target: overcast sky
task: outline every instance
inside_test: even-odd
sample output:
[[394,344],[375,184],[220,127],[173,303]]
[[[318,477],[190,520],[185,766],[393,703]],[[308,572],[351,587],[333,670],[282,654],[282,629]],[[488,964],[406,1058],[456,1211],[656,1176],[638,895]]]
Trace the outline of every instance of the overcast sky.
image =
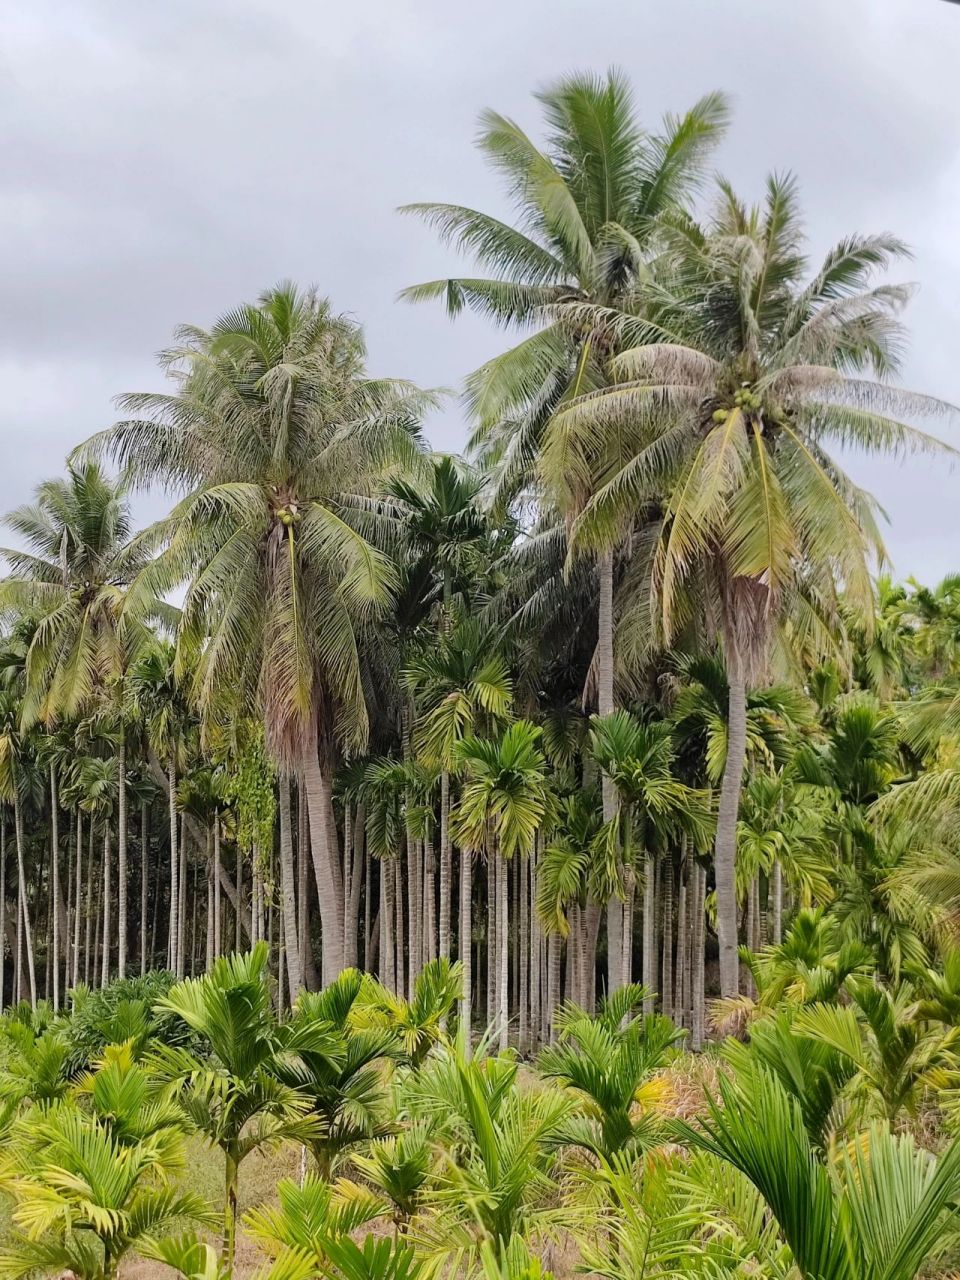
[[[57,472],[70,445],[112,421],[114,394],[159,386],[154,356],[179,321],[203,323],[283,277],[318,285],[366,326],[372,371],[448,387],[503,345],[503,336],[472,317],[450,323],[440,310],[395,303],[400,287],[450,272],[456,261],[422,226],[393,212],[401,202],[441,198],[506,213],[500,192],[472,145],[478,111],[493,106],[536,133],[540,121],[530,91],[564,71],[620,65],[633,79],[641,115],[651,123],[716,87],[732,94],[735,120],[717,165],[746,195],[758,195],[766,171],[791,169],[800,177],[812,244],[818,251],[847,231],[896,231],[917,254],[903,274],[921,286],[909,312],[912,341],[903,381],[960,404],[960,6],[933,0],[494,0],[468,5],[439,0],[31,0],[5,8],[0,60],[0,368],[2,372],[0,510],[22,502],[39,479]],[[854,466],[891,516],[888,543],[897,572],[932,579],[960,566],[959,475],[923,460]],[[435,447],[459,449],[466,433],[455,401],[427,426]]]

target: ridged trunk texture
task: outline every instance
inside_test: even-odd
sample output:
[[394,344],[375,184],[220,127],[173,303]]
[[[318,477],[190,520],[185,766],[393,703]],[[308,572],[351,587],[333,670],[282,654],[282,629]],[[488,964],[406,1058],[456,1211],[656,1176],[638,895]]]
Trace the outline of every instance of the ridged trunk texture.
[[140,969],[141,975],[145,974],[150,966],[148,964],[148,945],[149,939],[148,928],[149,876],[149,803],[144,799],[141,803],[141,854],[140,879],[141,883],[140,916]]
[[289,984],[291,1001],[295,1000],[302,987],[302,971],[298,943],[297,910],[295,893],[290,781],[288,775],[282,773],[279,780],[279,832],[280,886],[282,913],[284,925],[284,952]]
[[117,974],[122,980],[126,975],[128,920],[128,897],[127,870],[128,848],[127,814],[126,747],[125,733],[121,725],[118,746],[118,803],[117,812],[118,834],[117,891],[117,939],[118,945]]
[[461,963],[463,967],[463,993],[459,1009],[459,1018],[464,1040],[464,1051],[469,1059],[472,1049],[472,1012],[473,1008],[472,993],[473,974],[472,955],[472,879],[473,857],[469,851],[463,849],[460,860],[460,898],[459,921],[460,934],[459,951]]
[[735,880],[736,850],[736,832],[743,773],[746,755],[746,689],[741,662],[736,657],[729,662],[728,729],[727,753],[720,791],[715,847],[715,867],[720,983],[721,998],[732,998],[739,993],[739,974],[737,924],[738,909]]
[[316,882],[321,930],[322,982],[326,986],[337,977],[343,966],[343,890],[338,839],[332,805],[332,785],[326,770],[322,771],[315,741],[308,742],[303,754],[301,780],[305,792],[309,822],[310,843]]
[[452,855],[450,831],[450,774],[445,769],[441,774],[439,876],[439,927],[438,950],[440,958],[445,959],[450,957],[451,929],[451,899]]
[[[599,558],[598,646],[597,651],[597,698],[598,712],[602,716],[612,713],[615,708],[614,687],[614,565],[612,552],[605,552]],[[624,967],[622,954],[624,923],[622,901],[614,894],[607,904],[606,913],[607,933],[607,990],[611,993],[621,985]],[[605,823],[611,821],[617,814],[617,795],[612,781],[605,773],[602,778],[602,815]]]
[[56,767],[51,759],[49,770],[51,809],[51,862],[53,907],[52,916],[52,997],[54,1010],[58,1010],[60,1005],[60,954],[59,903],[60,893],[59,870],[60,853],[59,844],[59,818]]
[[175,792],[176,786],[176,768],[172,760],[168,767],[169,848],[170,858],[169,913],[167,968],[176,973],[178,952],[179,886],[178,820],[177,816]]

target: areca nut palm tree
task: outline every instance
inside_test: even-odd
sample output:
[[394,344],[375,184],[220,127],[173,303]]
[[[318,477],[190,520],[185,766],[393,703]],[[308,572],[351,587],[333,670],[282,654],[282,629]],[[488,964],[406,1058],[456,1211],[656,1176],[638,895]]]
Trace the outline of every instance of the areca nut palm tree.
[[[842,606],[869,623],[874,605],[870,567],[885,554],[870,499],[845,473],[829,448],[851,446],[877,453],[938,452],[946,446],[903,419],[950,409],[942,403],[892,386],[902,338],[897,313],[909,296],[908,287],[872,281],[874,273],[905,254],[904,245],[891,236],[850,236],[833,248],[807,283],[795,181],[773,177],[762,206],[748,207],[723,183],[715,214],[704,228],[685,218],[677,221],[674,268],[636,292],[633,313],[605,316],[622,347],[609,362],[615,384],[576,398],[558,414],[564,429],[584,441],[599,440],[619,426],[618,448],[630,455],[591,496],[574,524],[571,540],[588,554],[608,541],[652,494],[665,495],[652,583],[661,633],[668,643],[693,615],[714,620],[729,681],[728,748],[721,787],[715,852],[722,995],[737,993],[736,820],[745,757],[747,688],[765,678],[778,648],[808,654],[834,651]],[[568,324],[583,324],[587,312],[601,325],[603,310],[575,304],[568,310]]]
[[129,416],[83,448],[112,455],[146,479],[160,479],[186,494],[148,536],[165,548],[140,583],[147,592],[187,583],[177,652],[197,661],[191,688],[207,723],[238,709],[263,716],[268,749],[282,768],[297,773],[306,794],[322,923],[323,978],[330,982],[341,966],[343,951],[342,870],[332,802],[332,772],[338,751],[362,749],[368,730],[359,652],[362,629],[387,605],[396,576],[390,560],[360,529],[363,518],[376,523],[373,501],[390,470],[419,463],[418,415],[430,397],[404,382],[368,378],[362,332],[318,295],[284,283],[222,317],[209,331],[186,327],[162,362],[175,383],[172,393],[131,395],[120,401]]
[[[470,737],[461,743],[458,754],[465,777],[455,827],[467,850],[483,850],[496,865],[496,900],[489,906],[496,914],[496,935],[498,948],[496,1016],[501,1049],[507,1048],[509,1025],[508,982],[508,860],[514,856],[529,856],[535,836],[547,812],[548,796],[544,757],[538,745],[542,730],[527,721],[519,720],[510,725],[498,739]],[[465,1033],[469,1038],[469,1023],[465,1023]]]

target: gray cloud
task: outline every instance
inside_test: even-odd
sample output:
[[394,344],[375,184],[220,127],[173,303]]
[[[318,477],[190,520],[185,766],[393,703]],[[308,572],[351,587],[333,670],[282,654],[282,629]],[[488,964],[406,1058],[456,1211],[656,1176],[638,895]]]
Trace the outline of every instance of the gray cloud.
[[[910,273],[922,286],[909,314],[913,341],[903,376],[908,384],[960,402],[960,371],[955,353],[960,307],[960,245],[955,230],[960,191],[960,97],[951,89],[960,60],[960,10],[935,0],[808,0],[800,6],[745,0],[491,0],[479,7],[429,0],[372,0],[352,6],[303,0],[174,0],[143,6],[114,0],[35,0],[7,10],[0,60],[0,113],[7,124],[0,142],[0,368],[6,389],[0,415],[6,462],[0,473],[0,509],[22,501],[40,478],[56,471],[71,444],[111,420],[113,394],[159,384],[153,356],[179,321],[203,322],[281,277],[316,283],[366,324],[373,367],[433,385],[452,385],[502,343],[502,336],[472,318],[451,324],[437,311],[405,308],[393,300],[402,285],[445,273],[455,262],[422,227],[395,215],[394,206],[413,199],[448,198],[503,211],[502,197],[471,146],[477,111],[490,104],[537,128],[531,90],[565,69],[619,64],[631,74],[645,118],[683,108],[708,88],[724,87],[734,98],[735,123],[718,163],[745,193],[756,194],[767,169],[792,168],[802,181],[812,245],[818,250],[849,229],[895,229],[916,249]],[[940,465],[855,460],[851,466],[891,515],[889,542],[897,570],[932,578],[960,564],[954,476]],[[453,404],[431,421],[430,436],[440,448],[463,444],[463,418]]]

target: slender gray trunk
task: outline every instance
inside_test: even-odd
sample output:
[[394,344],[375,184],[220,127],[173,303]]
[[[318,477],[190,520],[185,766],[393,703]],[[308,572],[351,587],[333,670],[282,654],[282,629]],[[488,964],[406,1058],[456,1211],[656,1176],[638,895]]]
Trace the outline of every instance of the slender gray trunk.
[[662,954],[661,1007],[663,1013],[672,1018],[674,1014],[673,999],[673,888],[674,868],[671,855],[662,863],[662,889],[661,893],[662,905]]
[[297,909],[295,901],[290,781],[288,775],[282,772],[279,780],[280,828],[279,856],[280,860],[282,915],[284,924],[284,952],[289,982],[291,1004],[302,989],[302,972],[297,941]]
[[92,955],[91,948],[91,935],[93,922],[96,909],[95,886],[95,821],[91,814],[89,826],[88,840],[87,883],[85,907],[84,956],[84,984],[90,986]]
[[75,876],[75,903],[73,929],[72,985],[76,986],[79,981],[80,967],[80,950],[83,878],[82,874],[83,834],[83,811],[78,808],[76,815],[77,822],[76,833]]
[[771,919],[772,939],[773,945],[780,945],[782,940],[783,890],[782,865],[777,859],[773,864],[770,891],[772,900],[771,907]]
[[529,1050],[530,1012],[529,1008],[530,986],[530,964],[529,865],[531,858],[519,857],[518,862],[519,886],[519,902],[516,906],[519,916],[519,935],[516,962],[519,973],[519,989],[518,1000],[519,1022],[518,1032],[520,1053],[525,1053]]
[[101,987],[107,987],[110,977],[111,919],[111,898],[112,894],[111,875],[111,835],[109,817],[105,816],[103,824],[103,845],[102,896],[103,918],[101,964]]
[[186,815],[183,815],[180,832],[178,894],[177,957],[176,973],[179,978],[183,978],[185,974],[186,950],[186,934],[187,862],[186,839]]
[[396,950],[395,971],[397,992],[402,996],[406,995],[406,940],[403,865],[402,853],[393,863],[394,881],[394,899],[396,910],[395,944]]
[[715,865],[720,981],[720,993],[723,998],[735,997],[739,991],[739,974],[737,926],[738,909],[735,879],[737,825],[742,779],[746,756],[746,687],[739,655],[729,653],[727,662],[729,686],[727,753],[720,793],[715,846]]
[[541,1037],[542,1000],[541,971],[541,950],[542,936],[536,907],[538,884],[539,835],[534,840],[534,848],[530,858],[529,868],[530,884],[529,919],[530,937],[530,975],[529,982],[530,1024],[531,1038],[535,1047]]
[[179,883],[178,820],[176,806],[176,763],[171,759],[168,768],[168,790],[170,869],[168,951],[167,964],[170,971],[176,973],[178,960]]
[[51,860],[52,906],[51,934],[52,950],[52,996],[54,1009],[58,1010],[60,1006],[60,968],[59,964],[60,946],[59,913],[58,909],[60,894],[59,867],[59,819],[56,768],[55,763],[51,760],[49,770],[51,810]]
[[22,931],[27,963],[31,1006],[36,1009],[37,989],[33,941],[26,889],[26,876],[24,858],[22,813],[15,778],[14,780],[14,811],[19,893],[22,916]]
[[118,747],[118,863],[117,872],[118,886],[117,905],[118,917],[117,922],[118,954],[117,967],[118,977],[122,979],[126,976],[126,964],[128,920],[127,849],[127,798],[126,775],[126,742],[124,729],[121,724]]
[[705,975],[704,968],[706,871],[695,863],[694,868],[694,882],[696,887],[693,918],[692,993],[692,1046],[694,1050],[702,1049],[704,1041],[705,1003]]
[[360,800],[357,806],[353,825],[350,893],[345,902],[345,933],[348,950],[347,963],[352,967],[357,967],[359,962],[360,901],[363,884],[362,876],[366,858],[366,813],[364,801]]
[[544,1039],[552,1042],[554,1038],[554,1024],[556,1011],[559,999],[559,992],[561,949],[562,942],[560,933],[555,930],[549,936],[548,945],[547,968],[547,995],[545,1007],[546,1015],[546,1032]]
[[316,881],[321,929],[322,964],[322,982],[326,986],[335,979],[343,967],[344,935],[342,875],[340,865],[339,846],[332,806],[332,792],[330,780],[320,765],[316,741],[315,737],[306,744],[302,761],[301,784],[305,792],[309,822],[310,843]]
[[381,934],[380,953],[380,965],[381,981],[388,991],[396,991],[395,944],[394,934],[395,918],[394,891],[394,869],[391,861],[387,859],[380,859],[380,877],[381,897],[379,918]]
[[675,985],[674,1018],[680,1028],[688,1026],[687,1010],[688,990],[689,953],[687,923],[687,888],[686,879],[688,871],[685,861],[681,866],[678,891],[677,916],[677,946],[676,950],[677,960]]
[[463,992],[459,1008],[459,1018],[462,1031],[465,1055],[469,1058],[472,1052],[472,878],[473,854],[463,848],[460,859],[459,955],[463,971]]
[[509,1024],[509,942],[508,923],[509,865],[499,852],[496,856],[498,861],[497,880],[497,916],[498,920],[497,939],[499,953],[498,974],[497,1016],[499,1030],[499,1045],[501,1053],[508,1048]]
[[648,853],[644,859],[643,913],[642,930],[642,981],[650,994],[644,999],[644,1013],[653,1013],[656,985],[656,865],[654,857]]
[[[599,558],[599,593],[597,671],[598,712],[602,716],[612,713],[615,708],[614,681],[614,566],[612,551],[606,551]],[[624,967],[622,953],[624,924],[622,902],[615,893],[607,903],[606,912],[607,934],[607,989],[610,994],[620,986]],[[616,789],[611,778],[605,772],[602,777],[602,816],[605,823],[614,820],[618,807]]]
[[141,802],[141,819],[140,932],[140,971],[142,976],[148,971],[148,945],[149,941],[148,926],[149,882],[149,803],[144,798]]
[[452,849],[450,831],[450,776],[447,770],[441,772],[439,884],[439,956],[443,959],[449,958],[451,937],[451,909]]

